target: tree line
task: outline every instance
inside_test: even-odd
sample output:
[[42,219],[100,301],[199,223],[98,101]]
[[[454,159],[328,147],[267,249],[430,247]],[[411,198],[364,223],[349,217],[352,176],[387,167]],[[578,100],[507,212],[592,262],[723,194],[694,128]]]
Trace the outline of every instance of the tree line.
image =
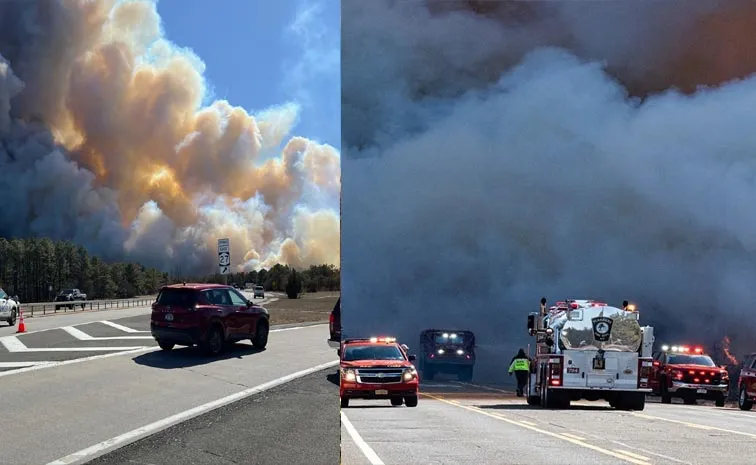
[[[8,239],[0,237],[0,286],[10,295],[17,295],[22,302],[42,302],[52,300],[57,293],[64,289],[77,288],[86,293],[89,300],[133,297],[154,294],[164,285],[185,282],[223,283],[225,277],[219,274],[203,276],[183,276],[179,273],[162,271],[131,262],[106,262],[98,257],[90,255],[85,248],[68,241],[56,241],[46,238]],[[277,264],[267,270],[231,274],[227,276],[228,283],[243,287],[247,283],[263,285],[267,291],[284,291],[294,269],[286,265]],[[326,291],[338,291],[340,287],[340,271],[332,265],[316,265],[297,273],[297,280],[303,291],[309,292]]]

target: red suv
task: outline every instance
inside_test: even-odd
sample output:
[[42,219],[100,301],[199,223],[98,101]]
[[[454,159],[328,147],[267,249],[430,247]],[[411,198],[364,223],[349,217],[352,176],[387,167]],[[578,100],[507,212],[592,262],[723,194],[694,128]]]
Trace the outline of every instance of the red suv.
[[162,350],[169,351],[176,345],[190,346],[198,345],[209,355],[219,355],[227,343],[250,339],[255,348],[262,349],[267,345],[269,330],[269,315],[266,309],[256,305],[231,286],[214,284],[185,284],[168,285],[162,288],[152,308],[151,321],[151,333]]
[[408,407],[416,407],[418,403],[419,381],[416,369],[412,363],[415,359],[415,355],[408,355],[406,347],[398,344],[395,338],[373,338],[367,339],[347,339],[342,342],[339,350],[341,379],[340,384],[340,400],[342,408],[348,407],[350,399],[390,399],[392,406],[401,406],[403,402]]
[[756,353],[752,353],[745,361],[741,369],[738,382],[738,405],[741,410],[751,410],[756,399]]

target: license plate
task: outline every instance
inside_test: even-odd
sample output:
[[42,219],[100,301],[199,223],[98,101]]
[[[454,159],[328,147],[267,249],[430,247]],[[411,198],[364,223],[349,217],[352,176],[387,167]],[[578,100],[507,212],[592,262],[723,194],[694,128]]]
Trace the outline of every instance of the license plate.
[[567,367],[567,373],[570,374],[579,374],[579,367]]
[[386,395],[388,394],[388,390],[376,390],[375,393],[377,395]]
[[697,393],[700,394],[706,394],[707,392],[707,390],[705,389],[697,389]]
[[164,318],[165,318],[166,321],[173,321],[174,319],[174,315],[170,313],[166,313]]

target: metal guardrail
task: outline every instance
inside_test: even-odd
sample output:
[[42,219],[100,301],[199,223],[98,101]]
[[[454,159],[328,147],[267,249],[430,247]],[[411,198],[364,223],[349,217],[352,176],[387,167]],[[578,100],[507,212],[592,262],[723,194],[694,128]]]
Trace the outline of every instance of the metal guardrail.
[[25,317],[33,317],[36,315],[42,315],[62,313],[71,313],[79,311],[85,311],[140,307],[149,306],[155,301],[155,296],[151,297],[143,297],[127,299],[93,300],[95,301],[69,301],[20,304]]

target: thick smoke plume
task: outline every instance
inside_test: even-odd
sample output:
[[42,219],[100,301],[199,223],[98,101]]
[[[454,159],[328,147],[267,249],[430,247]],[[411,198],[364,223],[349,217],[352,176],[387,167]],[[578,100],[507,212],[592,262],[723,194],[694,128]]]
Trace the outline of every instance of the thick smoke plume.
[[481,374],[502,373],[517,348],[531,342],[525,333],[526,313],[538,309],[538,299],[595,298],[619,304],[626,298],[638,303],[644,323],[657,326],[657,342],[715,343],[729,334],[736,356],[753,349],[753,309],[756,302],[756,214],[751,203],[756,193],[756,141],[751,134],[756,115],[756,64],[756,3],[733,1],[667,2],[523,2],[405,1],[342,1],[342,94],[345,150],[343,215],[345,332],[349,334],[394,333],[413,344],[424,327],[466,327],[476,332],[485,361]]
[[221,100],[202,107],[207,94],[203,63],[189,51],[177,48],[164,38],[154,1],[20,0],[0,2],[0,198],[2,202],[0,236],[41,236],[73,240],[108,258],[129,258],[147,264],[203,274],[215,270],[215,246],[218,238],[230,237],[232,265],[238,269],[268,266],[276,262],[299,266],[339,262],[339,235],[340,155],[333,147],[289,135],[299,115],[296,105],[283,105],[254,116]]

